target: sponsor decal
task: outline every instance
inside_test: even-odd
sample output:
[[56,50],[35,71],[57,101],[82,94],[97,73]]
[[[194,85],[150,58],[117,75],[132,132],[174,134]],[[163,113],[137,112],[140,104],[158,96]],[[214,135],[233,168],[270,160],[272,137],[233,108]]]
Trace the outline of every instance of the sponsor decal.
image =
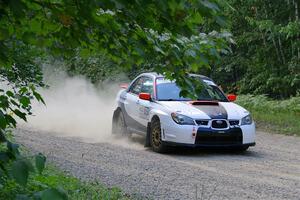
[[148,119],[149,114],[150,110],[150,108],[148,107],[140,106],[139,111],[139,117],[144,119]]

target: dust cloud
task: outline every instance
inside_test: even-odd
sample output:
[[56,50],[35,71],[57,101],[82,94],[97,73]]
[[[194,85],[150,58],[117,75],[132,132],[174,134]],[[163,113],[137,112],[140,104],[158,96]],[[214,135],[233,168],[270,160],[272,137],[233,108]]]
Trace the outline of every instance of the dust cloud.
[[[101,143],[103,142],[116,144],[127,147],[142,148],[143,146],[139,143],[126,139],[122,139],[111,135],[111,128],[113,111],[116,107],[116,95],[120,89],[119,85],[121,82],[104,81],[103,83],[96,86],[94,85],[82,76],[70,77],[66,73],[59,71],[44,71],[45,83],[50,87],[40,90],[40,92],[46,103],[46,105],[36,102],[33,105],[33,110],[34,116],[30,116],[28,119],[28,123],[22,123],[22,128],[32,129],[43,134],[52,134],[65,137],[74,137],[89,142]],[[123,74],[117,80],[128,80]]]

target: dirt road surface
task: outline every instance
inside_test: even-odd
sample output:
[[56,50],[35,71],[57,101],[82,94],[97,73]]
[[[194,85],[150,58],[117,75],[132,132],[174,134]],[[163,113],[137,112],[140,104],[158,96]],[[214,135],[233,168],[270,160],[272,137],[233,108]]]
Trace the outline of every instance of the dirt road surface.
[[[211,151],[180,149],[166,155],[154,153],[149,149],[143,148],[142,139],[137,139],[130,143],[128,147],[107,143],[91,143],[85,142],[79,138],[65,138],[38,131],[16,129],[16,137],[18,141],[34,152],[43,152],[49,160],[61,169],[84,180],[97,180],[109,186],[119,186],[124,192],[145,198],[156,199],[273,199],[300,199],[300,138],[296,137],[270,134],[261,132],[257,133],[257,144],[254,148],[250,148],[246,153],[237,153],[211,150]],[[130,144],[134,144],[132,148]]]

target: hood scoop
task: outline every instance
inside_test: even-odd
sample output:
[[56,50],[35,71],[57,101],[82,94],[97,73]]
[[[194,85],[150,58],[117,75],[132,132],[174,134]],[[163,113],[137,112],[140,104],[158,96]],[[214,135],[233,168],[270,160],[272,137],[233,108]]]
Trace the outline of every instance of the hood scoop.
[[213,106],[217,106],[220,104],[216,101],[190,101],[192,102],[188,102],[192,105],[206,105]]

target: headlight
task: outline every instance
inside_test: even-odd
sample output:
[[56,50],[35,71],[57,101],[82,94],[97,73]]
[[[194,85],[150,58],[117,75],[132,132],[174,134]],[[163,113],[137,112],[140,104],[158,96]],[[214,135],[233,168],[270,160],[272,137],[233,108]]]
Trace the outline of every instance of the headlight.
[[250,114],[242,118],[241,123],[241,125],[248,125],[252,124],[252,118]]
[[178,124],[183,125],[195,125],[194,120],[191,118],[187,116],[180,114],[176,113],[172,113],[171,116],[174,121]]

